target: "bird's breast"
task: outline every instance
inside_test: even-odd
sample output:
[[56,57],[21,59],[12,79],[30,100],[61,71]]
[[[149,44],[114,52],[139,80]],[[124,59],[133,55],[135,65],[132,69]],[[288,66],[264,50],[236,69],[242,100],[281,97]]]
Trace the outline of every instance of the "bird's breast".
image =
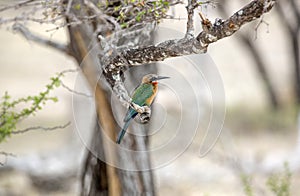
[[156,83],[152,83],[153,87],[152,93],[153,92],[151,96],[146,100],[147,105],[151,105],[157,93],[158,89],[158,84]]

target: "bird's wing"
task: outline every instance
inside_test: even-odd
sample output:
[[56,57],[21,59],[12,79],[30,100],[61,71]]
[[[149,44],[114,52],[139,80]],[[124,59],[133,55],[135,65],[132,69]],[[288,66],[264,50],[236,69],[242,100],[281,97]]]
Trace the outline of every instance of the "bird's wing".
[[150,98],[152,96],[154,92],[153,91],[153,86],[154,85],[146,83],[148,84],[143,84],[138,87],[135,91],[132,97],[133,102],[141,106],[145,105],[146,104],[146,100]]
[[[141,84],[134,92],[132,97],[132,101],[140,106],[144,106],[146,103],[147,99],[153,95],[153,88],[152,84]],[[124,121],[125,122],[129,121],[130,119],[135,117],[137,114],[137,112],[133,109],[130,107],[127,112],[125,116]]]

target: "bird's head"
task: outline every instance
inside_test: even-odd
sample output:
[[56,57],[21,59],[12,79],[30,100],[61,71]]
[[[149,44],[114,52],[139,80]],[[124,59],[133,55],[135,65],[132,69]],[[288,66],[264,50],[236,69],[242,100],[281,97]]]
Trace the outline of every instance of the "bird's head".
[[142,80],[142,83],[157,83],[157,81],[163,79],[167,79],[171,77],[161,76],[159,76],[155,74],[147,74],[149,75],[145,75]]

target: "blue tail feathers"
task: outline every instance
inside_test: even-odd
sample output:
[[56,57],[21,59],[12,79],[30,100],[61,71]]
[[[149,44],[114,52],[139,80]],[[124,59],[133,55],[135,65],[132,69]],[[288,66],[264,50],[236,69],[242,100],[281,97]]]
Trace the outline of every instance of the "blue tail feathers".
[[131,120],[130,118],[124,125],[124,126],[120,132],[119,131],[118,137],[116,143],[119,144],[120,144],[121,141],[125,134],[128,127],[129,127],[129,124]]

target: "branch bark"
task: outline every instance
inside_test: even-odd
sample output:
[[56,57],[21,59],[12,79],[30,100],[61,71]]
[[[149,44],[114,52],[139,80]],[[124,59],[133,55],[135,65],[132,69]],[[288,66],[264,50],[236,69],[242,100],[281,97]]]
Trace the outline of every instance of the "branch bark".
[[128,94],[124,86],[123,79],[123,73],[128,67],[142,65],[149,63],[165,60],[167,58],[195,54],[206,53],[209,45],[219,40],[230,36],[240,29],[243,25],[253,21],[260,17],[265,13],[269,12],[273,7],[276,1],[277,0],[254,0],[235,13],[226,20],[218,19],[213,23],[206,19],[202,21],[202,26],[203,30],[195,38],[191,33],[193,29],[193,17],[191,17],[192,10],[198,6],[193,6],[195,2],[191,0],[187,8],[188,12],[187,33],[184,38],[175,40],[168,40],[158,44],[144,47],[132,48],[118,50],[113,53],[116,56],[108,56],[100,58],[100,61],[103,65],[103,73],[106,79],[121,102],[130,102]]
[[276,0],[254,0],[235,13],[226,20],[222,21],[219,20],[214,23],[208,22],[202,22],[203,31],[194,38],[184,38],[176,40],[168,40],[158,44],[141,48],[129,49],[118,51],[116,56],[107,58],[104,61],[103,72],[111,86],[114,87],[116,83],[119,83],[121,78],[122,72],[125,71],[127,66],[135,66],[160,61],[162,61],[167,58],[195,54],[206,53],[209,45],[223,38],[230,36],[240,29],[243,25],[259,18],[265,13],[271,10]]

